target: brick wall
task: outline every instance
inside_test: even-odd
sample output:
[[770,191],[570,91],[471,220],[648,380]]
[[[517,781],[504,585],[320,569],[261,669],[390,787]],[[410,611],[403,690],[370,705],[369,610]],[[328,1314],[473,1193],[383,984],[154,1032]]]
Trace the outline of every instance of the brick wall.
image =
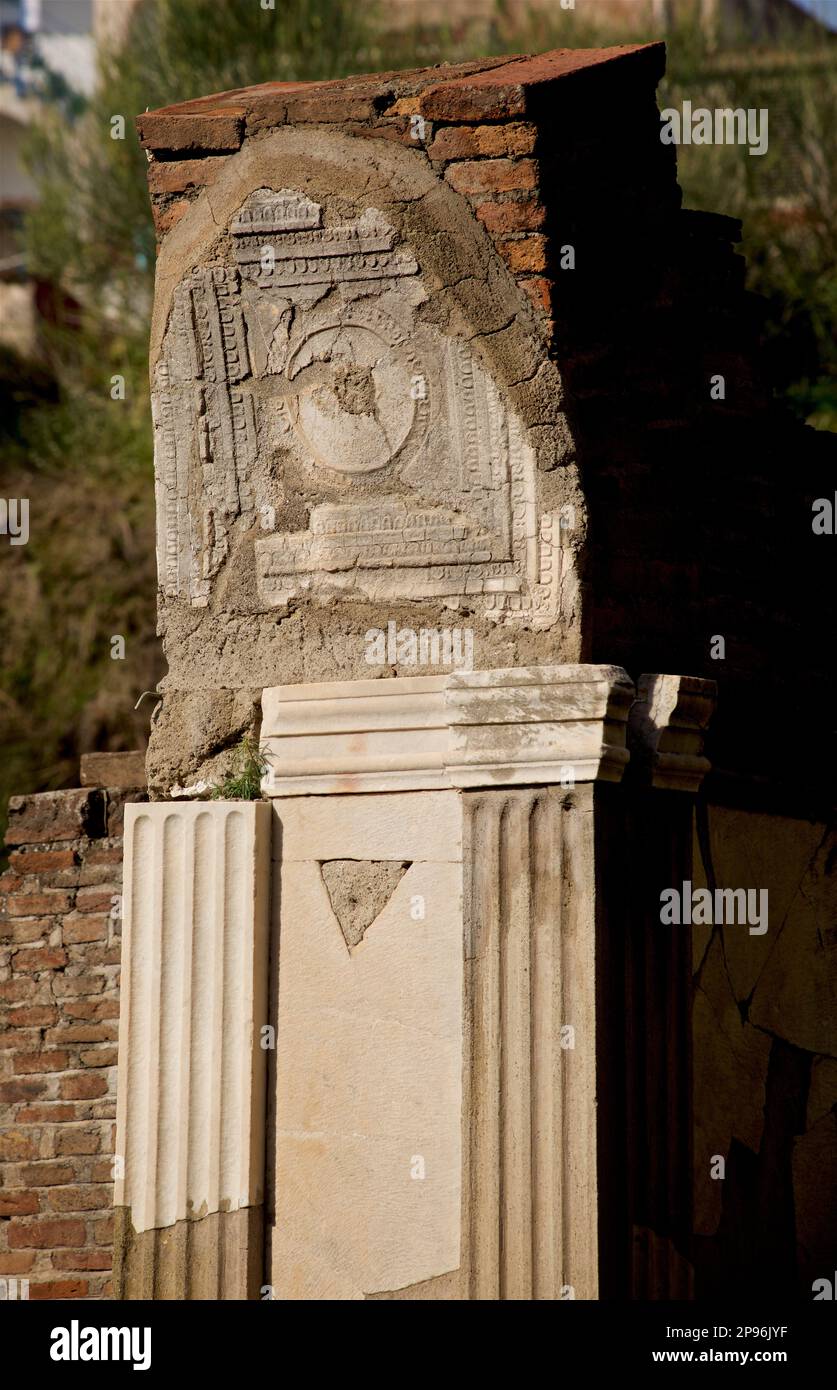
[[9,866],[0,881],[0,1277],[29,1280],[29,1298],[107,1298],[111,1293],[112,1229],[112,1155],[114,1141],[121,914],[123,802],[144,798],[143,790],[85,788],[12,798],[9,808]]

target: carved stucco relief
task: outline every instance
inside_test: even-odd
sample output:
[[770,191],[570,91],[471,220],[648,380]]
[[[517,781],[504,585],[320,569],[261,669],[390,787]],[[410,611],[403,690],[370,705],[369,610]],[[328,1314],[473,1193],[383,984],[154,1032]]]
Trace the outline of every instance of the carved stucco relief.
[[381,214],[373,209],[342,225],[324,226],[323,209],[299,192],[261,188],[250,196],[230,223],[231,258],[192,271],[178,286],[154,382],[160,584],[167,596],[206,606],[216,577],[246,532],[254,534],[257,606],[281,609],[302,596],[331,594],[386,601],[409,599],[452,605],[464,600],[482,616],[538,628],[550,627],[558,616],[561,561],[558,515],[537,513],[536,458],[522,426],[464,339],[447,337],[416,312],[428,298],[416,261]]

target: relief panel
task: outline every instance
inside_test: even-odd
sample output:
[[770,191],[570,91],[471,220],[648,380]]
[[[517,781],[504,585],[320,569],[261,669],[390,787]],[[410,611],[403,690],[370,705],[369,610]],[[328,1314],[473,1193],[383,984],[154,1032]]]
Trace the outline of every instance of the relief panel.
[[301,597],[334,595],[388,601],[410,599],[456,607],[462,600],[486,618],[548,628],[558,616],[561,564],[558,516],[538,513],[535,455],[520,424],[465,339],[446,337],[419,312],[428,298],[416,260],[381,214],[372,208],[353,220],[326,226],[324,209],[297,191],[260,189],[249,197],[230,223],[231,262],[195,269],[178,287],[154,386],[160,584],[166,594],[199,606],[208,603],[217,576],[247,532],[254,539],[256,603],[261,610],[286,608]]

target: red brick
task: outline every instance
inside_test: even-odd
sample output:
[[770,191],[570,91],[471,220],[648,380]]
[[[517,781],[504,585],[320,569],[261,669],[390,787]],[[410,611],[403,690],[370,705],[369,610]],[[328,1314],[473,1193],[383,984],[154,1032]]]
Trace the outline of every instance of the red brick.
[[22,1050],[33,1050],[39,1048],[42,1042],[41,1032],[38,1028],[20,1029],[3,1029],[0,1033],[0,1051],[12,1052]]
[[552,307],[552,295],[553,285],[551,281],[541,277],[531,277],[520,281],[521,286],[530,298],[535,308],[550,315]]
[[139,115],[135,120],[141,143],[145,148],[175,150],[216,151],[239,149],[243,136],[245,110],[241,108],[228,108],[224,113],[173,113],[166,108]]
[[[46,1088],[46,1082],[42,1080],[30,1079],[26,1081],[22,1080],[6,1081],[0,1083],[0,1102],[13,1103],[20,1101],[32,1100],[42,1096]],[[2,1148],[0,1148],[0,1157],[2,1157]]]
[[46,1040],[51,1043],[92,1042],[114,1041],[118,1036],[118,1025],[113,1022],[89,1022],[91,1023],[65,1024],[50,1030]]
[[176,225],[189,209],[190,205],[189,201],[182,199],[171,204],[164,209],[153,208],[155,227],[158,237],[162,237]]
[[81,964],[90,969],[105,965],[119,965],[121,960],[121,944],[118,940],[115,945],[109,946],[100,942],[70,946],[71,960],[76,964]]
[[108,917],[96,914],[89,914],[79,919],[65,918],[62,927],[62,939],[65,946],[79,945],[95,941],[103,941],[107,939],[108,931]]
[[123,849],[121,844],[114,846],[91,849],[85,857],[85,867],[114,864],[121,865],[123,861]]
[[286,98],[286,117],[288,121],[338,122],[375,120],[379,114],[374,100],[380,89],[377,83],[366,91],[344,87],[340,90],[330,90],[311,86],[295,95]]
[[52,983],[55,995],[60,998],[84,996],[92,994],[101,993],[104,988],[106,981],[104,975],[87,975],[69,976],[64,975],[55,977]]
[[84,865],[76,871],[78,885],[85,887],[108,884],[118,877],[118,870],[111,864],[91,864],[86,859]]
[[102,1184],[97,1185],[56,1187],[47,1194],[48,1205],[55,1211],[69,1213],[92,1210],[99,1210],[111,1206],[111,1194],[109,1188]]
[[36,991],[38,987],[34,981],[30,979],[14,978],[0,982],[0,1000],[18,1003],[23,1000],[30,998]]
[[71,849],[47,850],[26,849],[13,851],[10,857],[10,866],[15,872],[41,874],[48,873],[54,870],[73,867],[78,861],[77,852]]
[[0,894],[4,895],[19,892],[23,890],[26,880],[24,876],[7,871],[0,876]]
[[116,1065],[118,1060],[118,1049],[114,1047],[99,1047],[81,1051],[80,1058],[83,1065],[87,1067],[111,1067]]
[[54,925],[48,919],[40,918],[20,918],[6,920],[0,927],[0,938],[16,946],[20,945],[47,944],[47,939]]
[[447,127],[440,129],[427,150],[431,160],[462,160],[480,157],[518,156],[530,154],[534,151],[536,136],[535,126],[527,123],[516,122],[497,126]]
[[55,1252],[52,1257],[53,1266],[56,1270],[67,1271],[79,1270],[102,1271],[110,1271],[112,1267],[112,1255],[108,1250],[67,1250]]
[[67,1051],[55,1050],[46,1050],[30,1053],[18,1053],[14,1059],[14,1071],[19,1074],[44,1074],[54,1072],[65,1071],[68,1065],[69,1057]]
[[26,1186],[37,1187],[47,1187],[72,1182],[75,1175],[75,1169],[70,1165],[51,1162],[30,1164],[23,1169],[23,1181]]
[[75,1299],[86,1297],[89,1289],[89,1281],[81,1279],[72,1280],[37,1282],[30,1282],[29,1295],[31,1301],[42,1300]]
[[86,1074],[67,1076],[61,1079],[59,1086],[61,1097],[67,1099],[92,1099],[106,1094],[108,1089],[107,1080],[104,1076]]
[[120,895],[120,887],[116,885],[80,887],[76,896],[76,909],[78,913],[110,913],[113,897]]
[[96,999],[73,1000],[62,1005],[62,1012],[66,1018],[101,1019],[119,1019],[119,1000],[100,998]]
[[54,1103],[41,1104],[43,1105],[30,1106],[18,1111],[16,1117],[16,1122],[21,1125],[26,1124],[43,1124],[64,1123],[78,1119],[77,1107],[73,1105],[65,1105]]
[[113,1244],[114,1228],[114,1220],[112,1214],[111,1216],[90,1222],[94,1243],[101,1246],[109,1246]]
[[[400,116],[391,119],[387,116],[371,124],[346,121],[340,123],[340,133],[367,138],[382,139],[397,142],[414,148],[421,147],[421,143],[415,139],[411,129],[411,124],[408,117]],[[425,135],[429,140],[432,128],[430,122],[425,122]]]
[[525,158],[520,160],[492,159],[470,161],[449,165],[445,172],[445,178],[456,191],[467,194],[481,194],[533,189],[537,184],[537,164],[533,159]]
[[31,1192],[0,1191],[0,1217],[30,1215],[39,1212],[39,1200],[36,1194]]
[[55,1023],[60,1016],[57,1007],[46,1005],[28,1005],[9,1010],[7,1017],[7,1023],[12,1026],[29,1027],[47,1027]]
[[[168,193],[179,192],[190,186],[208,186],[214,182],[226,162],[224,157],[209,156],[201,159],[188,159],[172,161],[153,161],[149,166],[147,172],[149,189],[153,193]],[[141,785],[143,783],[134,781],[131,786]]]
[[62,1155],[90,1155],[99,1153],[101,1136],[98,1129],[94,1131],[73,1128],[62,1131],[57,1135],[56,1142],[57,1152]]
[[10,896],[7,903],[8,916],[15,917],[50,916],[68,911],[72,904],[72,894],[62,890],[52,889],[39,894],[25,894]]
[[76,839],[85,836],[97,836],[104,828],[104,800],[100,791],[89,789],[73,789],[12,798],[9,802],[9,819],[5,839],[7,844],[15,846]]
[[475,121],[502,120],[512,116],[523,116],[526,110],[525,91],[518,86],[484,89],[476,86],[476,78],[467,94],[456,87],[454,83],[440,85],[421,94],[417,103],[420,112],[428,119],[453,122],[466,120]]
[[0,1275],[5,1276],[12,1275],[25,1274],[30,1271],[35,1260],[35,1254],[28,1251],[22,1251],[12,1252],[0,1251]]
[[114,1179],[113,1161],[111,1157],[96,1162],[92,1167],[90,1171],[90,1179],[92,1182],[113,1183]]
[[62,968],[68,961],[67,953],[61,948],[46,948],[26,951],[22,950],[16,952],[13,958],[13,970],[27,972]]
[[546,269],[546,238],[540,234],[518,240],[498,243],[498,249],[513,273],[537,273]]
[[534,231],[544,226],[545,218],[545,208],[536,198],[528,198],[521,200],[496,201],[480,204],[476,209],[476,215],[491,234],[501,234],[522,231]]
[[48,1218],[35,1219],[28,1221],[11,1220],[8,1230],[8,1241],[10,1249],[51,1249],[57,1247],[79,1247],[85,1245],[86,1235],[85,1223],[81,1220],[59,1220]]
[[621,45],[600,49],[562,49],[549,53],[513,59],[492,70],[446,80],[425,89],[419,100],[419,110],[426,116],[445,122],[499,120],[526,114],[534,91],[538,91],[540,103],[554,101],[567,82],[575,100],[580,100],[579,82],[586,84],[580,90],[590,92],[590,78],[595,83],[602,68],[606,68],[606,81],[613,82],[613,68],[628,69],[634,83],[645,77],[650,84],[658,81],[664,72],[664,44]]

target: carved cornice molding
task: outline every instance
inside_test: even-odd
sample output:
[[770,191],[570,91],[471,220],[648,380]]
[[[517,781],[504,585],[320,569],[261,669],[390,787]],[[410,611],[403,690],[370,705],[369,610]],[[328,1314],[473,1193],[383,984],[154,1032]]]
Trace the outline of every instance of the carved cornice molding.
[[279,686],[263,691],[262,745],[270,764],[262,788],[270,796],[555,784],[568,785],[596,780],[620,781],[627,760],[626,726],[635,686],[621,667],[602,665],[559,665],[451,673],[443,675]]
[[712,764],[703,756],[705,734],[715,709],[718,688],[714,681],[691,676],[653,673],[643,673],[638,680],[636,700],[630,712],[628,735],[632,764],[646,773],[655,788],[696,793]]

